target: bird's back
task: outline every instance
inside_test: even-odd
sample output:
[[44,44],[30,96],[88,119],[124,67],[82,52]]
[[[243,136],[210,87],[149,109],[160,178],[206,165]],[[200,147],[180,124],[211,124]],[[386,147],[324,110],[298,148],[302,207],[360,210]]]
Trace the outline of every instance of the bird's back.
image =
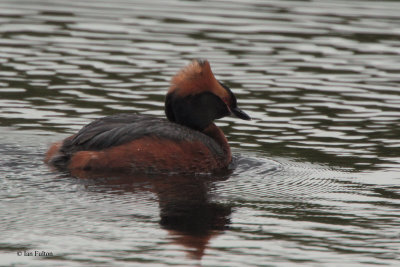
[[167,172],[203,172],[220,167],[225,156],[222,148],[215,140],[200,132],[178,124],[154,117],[134,114],[119,114],[98,119],[83,127],[77,134],[65,139],[58,147],[53,149],[53,153],[47,157],[49,162],[58,167],[73,170],[92,170],[111,169],[129,171],[139,171],[146,172],[154,170],[161,170]]

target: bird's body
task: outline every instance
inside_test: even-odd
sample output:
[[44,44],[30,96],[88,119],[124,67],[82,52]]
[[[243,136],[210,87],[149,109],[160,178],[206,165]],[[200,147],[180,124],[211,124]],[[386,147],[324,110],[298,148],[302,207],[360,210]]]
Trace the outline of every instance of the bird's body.
[[231,91],[215,79],[207,61],[195,61],[173,77],[170,89],[167,95],[165,109],[168,120],[150,116],[133,114],[119,114],[98,119],[85,126],[76,134],[52,146],[46,156],[46,161],[52,165],[69,171],[74,174],[94,171],[98,172],[153,173],[207,173],[216,171],[227,167],[231,161],[231,154],[229,145],[221,129],[214,124],[213,120],[233,113],[244,119],[250,118],[236,107],[236,99]]

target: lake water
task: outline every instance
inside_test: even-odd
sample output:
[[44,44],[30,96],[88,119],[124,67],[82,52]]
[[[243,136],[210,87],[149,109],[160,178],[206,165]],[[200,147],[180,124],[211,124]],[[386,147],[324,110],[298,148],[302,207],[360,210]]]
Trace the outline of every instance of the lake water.
[[[172,1],[94,0],[90,1],[0,0],[0,266],[120,266],[140,265],[223,266],[362,266],[385,265],[400,266],[400,4],[396,1]],[[136,176],[105,179],[78,179],[52,170],[42,162],[48,145],[70,135],[95,118],[117,113],[132,112],[163,117],[163,103],[170,76],[194,58],[208,58],[218,79],[232,88],[241,106],[254,120],[248,122],[229,117],[217,121],[230,142],[234,155],[231,174],[219,177],[144,177]]]

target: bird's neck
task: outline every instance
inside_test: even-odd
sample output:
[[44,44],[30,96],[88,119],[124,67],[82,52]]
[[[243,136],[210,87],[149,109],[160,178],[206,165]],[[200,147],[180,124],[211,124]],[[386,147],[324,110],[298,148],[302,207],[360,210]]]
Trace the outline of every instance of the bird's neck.
[[202,131],[202,132],[216,141],[222,148],[226,156],[227,163],[229,163],[230,162],[232,158],[229,144],[228,143],[227,139],[224,134],[222,130],[213,123],[212,123],[207,127]]

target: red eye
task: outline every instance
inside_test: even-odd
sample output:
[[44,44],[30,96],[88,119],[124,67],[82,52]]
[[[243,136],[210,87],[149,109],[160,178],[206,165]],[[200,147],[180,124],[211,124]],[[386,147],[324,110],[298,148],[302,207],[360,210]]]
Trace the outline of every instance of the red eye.
[[222,98],[223,102],[227,105],[229,106],[229,98],[225,96],[225,97]]

